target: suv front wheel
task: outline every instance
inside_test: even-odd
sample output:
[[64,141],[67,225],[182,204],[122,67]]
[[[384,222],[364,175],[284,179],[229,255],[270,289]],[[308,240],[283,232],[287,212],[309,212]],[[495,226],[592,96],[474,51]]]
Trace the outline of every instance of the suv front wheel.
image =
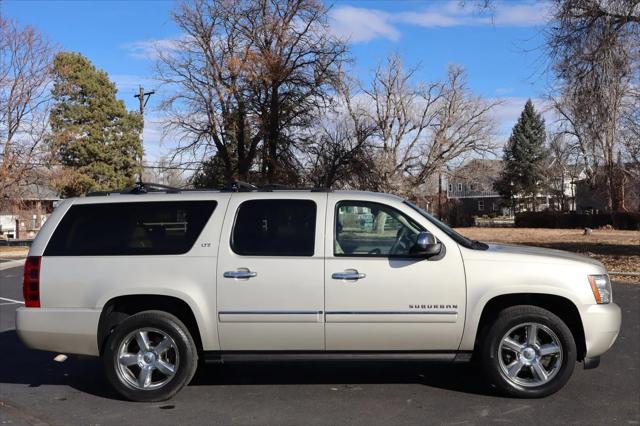
[[165,400],[170,398],[191,380],[197,368],[197,351],[193,339],[185,325],[173,315],[160,311],[145,311],[129,317],[119,324],[109,337],[103,355],[103,362],[107,378],[114,388],[126,399],[144,402]]
[[508,308],[502,311],[485,336],[481,346],[481,358],[485,373],[490,382],[501,391],[509,396],[531,398],[547,396],[559,390],[569,379],[574,369],[576,361],[576,345],[571,331],[561,319],[550,311],[535,306],[523,305]]

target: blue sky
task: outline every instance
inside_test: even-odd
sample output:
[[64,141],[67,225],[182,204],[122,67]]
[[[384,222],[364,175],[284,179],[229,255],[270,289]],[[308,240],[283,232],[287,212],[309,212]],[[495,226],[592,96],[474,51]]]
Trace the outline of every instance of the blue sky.
[[[548,4],[539,2],[509,0],[496,3],[492,15],[476,11],[472,1],[467,0],[464,9],[459,1],[379,1],[335,1],[331,10],[331,29],[338,35],[349,39],[357,76],[366,81],[377,63],[393,52],[399,52],[408,64],[420,66],[417,78],[429,81],[443,76],[449,63],[456,63],[466,67],[471,88],[484,97],[504,101],[496,112],[501,140],[507,136],[527,98],[538,100],[544,97],[548,81],[544,74],[542,26],[546,23]],[[149,54],[153,46],[181,35],[169,17],[175,3],[169,0],[108,1],[52,0],[3,0],[0,5],[3,16],[37,28],[63,49],[84,53],[97,67],[107,71],[118,86],[120,96],[131,110],[137,108],[137,100],[133,98],[139,84],[153,89],[153,60]],[[151,98],[145,131],[145,148],[149,158],[157,158],[168,151],[167,142],[162,143],[158,115],[153,110],[158,99]]]

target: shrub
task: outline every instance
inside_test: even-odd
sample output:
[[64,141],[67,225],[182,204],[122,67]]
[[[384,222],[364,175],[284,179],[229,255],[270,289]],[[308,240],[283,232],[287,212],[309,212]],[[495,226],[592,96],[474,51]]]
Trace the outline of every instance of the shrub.
[[591,214],[566,213],[545,211],[546,212],[527,212],[515,214],[515,227],[532,228],[599,228],[610,224],[614,229],[630,230],[640,230],[640,212],[603,213]]

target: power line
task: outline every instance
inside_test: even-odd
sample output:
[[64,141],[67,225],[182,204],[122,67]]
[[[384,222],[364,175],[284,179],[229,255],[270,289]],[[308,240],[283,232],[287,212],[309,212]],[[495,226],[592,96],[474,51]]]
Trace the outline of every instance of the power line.
[[[153,165],[141,165],[142,168],[147,169],[170,170],[196,171],[200,171],[200,168],[192,166],[183,166],[175,165],[171,166]],[[61,163],[47,162],[49,163],[33,162],[26,163],[24,162],[15,162],[14,164],[23,166],[27,165],[39,167],[63,166],[65,165]],[[191,164],[198,164],[197,162]]]

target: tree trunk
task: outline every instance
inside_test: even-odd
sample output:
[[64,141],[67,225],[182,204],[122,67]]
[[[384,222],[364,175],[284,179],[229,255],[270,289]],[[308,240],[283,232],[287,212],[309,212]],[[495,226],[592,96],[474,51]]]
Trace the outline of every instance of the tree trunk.
[[270,104],[269,122],[267,132],[268,149],[267,152],[268,157],[267,162],[267,183],[276,183],[277,161],[277,153],[279,134],[279,104],[278,87],[274,85],[272,89]]

